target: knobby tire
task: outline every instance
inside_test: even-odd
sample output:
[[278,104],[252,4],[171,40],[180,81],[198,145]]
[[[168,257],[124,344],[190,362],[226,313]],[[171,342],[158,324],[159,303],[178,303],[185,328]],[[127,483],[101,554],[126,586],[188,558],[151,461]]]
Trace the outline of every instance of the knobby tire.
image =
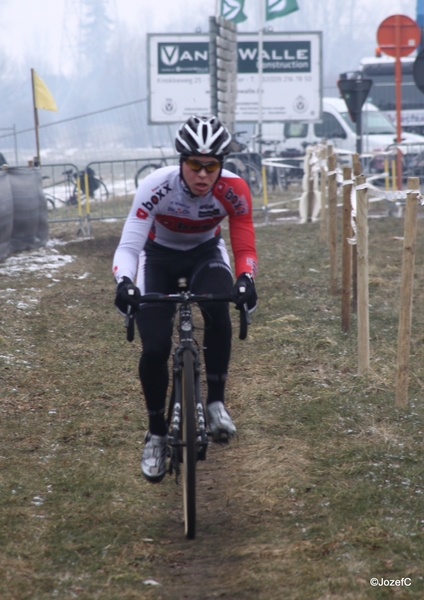
[[189,349],[185,349],[183,354],[182,383],[182,430],[183,452],[183,493],[184,515],[185,534],[188,539],[194,539],[196,526],[196,461],[197,457],[196,448],[196,433],[195,400],[194,365],[194,358],[192,353]]

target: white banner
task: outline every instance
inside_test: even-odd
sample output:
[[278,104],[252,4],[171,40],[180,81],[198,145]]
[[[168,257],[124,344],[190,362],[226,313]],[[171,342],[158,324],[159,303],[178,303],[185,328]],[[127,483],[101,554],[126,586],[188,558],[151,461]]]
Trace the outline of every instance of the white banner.
[[[292,33],[271,33],[263,35],[262,78],[262,121],[316,121],[321,118],[322,76],[321,32]],[[148,39],[149,73],[149,123],[168,123],[181,122],[193,114],[210,114],[209,36],[198,34],[149,34]],[[257,122],[259,113],[258,34],[237,33],[238,65],[236,121]]]

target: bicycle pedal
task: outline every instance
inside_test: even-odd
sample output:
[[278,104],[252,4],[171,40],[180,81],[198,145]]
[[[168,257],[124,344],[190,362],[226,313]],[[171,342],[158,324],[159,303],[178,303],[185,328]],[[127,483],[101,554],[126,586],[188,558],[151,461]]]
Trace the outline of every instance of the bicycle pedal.
[[215,443],[219,443],[221,445],[228,445],[230,441],[231,437],[230,439],[226,434],[222,434],[224,435],[220,435],[219,439],[215,440]]
[[219,432],[214,434],[216,435],[212,435],[212,439],[213,443],[217,443],[223,445],[228,444],[232,436],[230,436],[225,432]]
[[197,451],[197,459],[198,461],[202,461],[206,460],[206,457],[207,447],[204,447]]

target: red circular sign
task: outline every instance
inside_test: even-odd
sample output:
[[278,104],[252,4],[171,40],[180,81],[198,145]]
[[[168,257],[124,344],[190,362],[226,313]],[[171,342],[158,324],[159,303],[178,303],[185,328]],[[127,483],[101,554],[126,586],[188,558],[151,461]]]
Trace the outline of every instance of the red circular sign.
[[402,57],[407,56],[417,48],[420,42],[421,34],[420,29],[416,22],[408,16],[402,15],[392,15],[384,20],[380,25],[377,32],[377,43],[382,51],[392,57]]

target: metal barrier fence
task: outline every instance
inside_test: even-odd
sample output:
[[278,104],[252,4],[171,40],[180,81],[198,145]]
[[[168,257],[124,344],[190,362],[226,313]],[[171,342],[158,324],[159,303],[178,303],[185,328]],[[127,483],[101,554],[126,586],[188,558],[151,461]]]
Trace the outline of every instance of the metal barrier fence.
[[[90,229],[89,222],[94,220],[115,219],[125,219],[129,211],[139,182],[148,174],[160,167],[179,164],[179,155],[150,156],[152,157],[105,161],[92,161],[80,170],[74,163],[42,164],[43,187],[48,203],[50,222],[61,222],[72,221],[79,222],[82,230],[84,221],[88,221],[84,228]],[[225,167],[246,179],[254,196],[262,196],[261,156],[255,153],[234,153],[226,159]],[[264,206],[253,208],[257,211],[264,211]],[[87,175],[88,183],[84,182]]]
[[371,159],[369,164],[371,173],[385,172],[389,174],[386,185],[395,188],[397,176],[396,172],[397,170],[397,148],[400,149],[402,156],[402,179],[405,183],[407,177],[412,176],[422,178],[424,175],[424,145],[420,143],[400,143],[388,148],[383,152],[379,154],[375,154]]
[[73,221],[80,224],[80,229],[84,232],[90,232],[90,222],[94,220],[117,219],[125,219],[131,206],[138,183],[149,173],[158,168],[167,165],[178,164],[179,156],[166,156],[107,161],[96,161],[90,163],[80,170],[74,163],[42,164],[43,189],[48,205],[49,222],[62,222]]
[[108,190],[106,197],[100,194],[96,199],[96,192],[94,192],[94,200],[91,205],[90,216],[91,220],[110,218],[126,218],[138,185],[145,176],[160,167],[178,164],[180,156],[153,157],[142,159],[103,161],[97,161],[89,163],[86,168],[92,170]]
[[[81,231],[90,233],[90,220],[125,219],[129,212],[138,183],[149,173],[162,166],[179,164],[179,155],[157,156],[129,159],[91,162],[81,171],[74,163],[42,164],[43,187],[48,203],[50,222],[60,222],[73,221],[78,222]],[[287,201],[283,200],[268,205],[267,193],[270,189],[271,178],[277,174],[278,192],[286,189],[289,182],[287,175],[296,168],[296,179],[300,182],[303,171],[302,161],[297,157],[295,163],[284,158],[265,159],[255,153],[233,153],[226,158],[225,167],[245,178],[249,185],[253,196],[262,197],[260,206],[255,202],[254,211],[263,211],[266,223],[268,214],[275,207]],[[375,182],[382,188],[396,190],[396,144],[392,149],[373,155],[363,155],[363,166],[368,175],[373,174]],[[424,146],[417,144],[401,144],[403,159],[403,182],[408,175],[424,178]],[[344,150],[340,156],[342,162],[351,160],[348,152]],[[381,180],[377,179],[381,172]]]
[[62,164],[47,164],[42,166],[42,181],[44,194],[46,198],[49,211],[49,222],[57,221],[76,220],[73,214],[75,209],[70,200],[76,184],[76,179],[71,175],[79,170],[74,163],[64,163]]

